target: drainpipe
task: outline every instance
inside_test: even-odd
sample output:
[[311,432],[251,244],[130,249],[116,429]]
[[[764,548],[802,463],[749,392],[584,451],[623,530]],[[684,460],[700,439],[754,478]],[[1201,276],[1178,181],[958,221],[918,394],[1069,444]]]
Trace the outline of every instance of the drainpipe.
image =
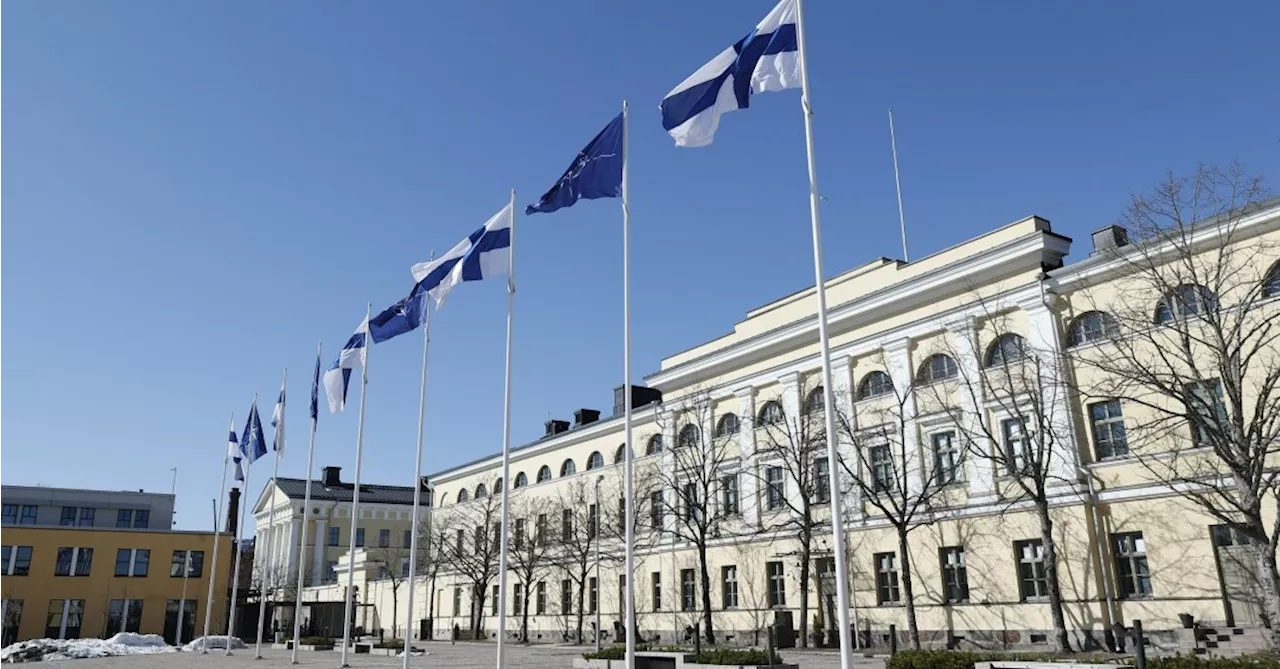
[[[1094,529],[1092,537],[1096,547],[1099,573],[1101,577],[1106,602],[1107,626],[1104,630],[1104,636],[1119,618],[1116,611],[1112,585],[1106,565],[1102,536],[1103,528],[1097,495],[1094,485],[1094,479],[1091,469],[1082,466],[1077,468],[1079,474],[1085,478],[1088,490],[1088,497]],[[1113,638],[1113,649],[1117,650],[1121,647],[1120,638]]]

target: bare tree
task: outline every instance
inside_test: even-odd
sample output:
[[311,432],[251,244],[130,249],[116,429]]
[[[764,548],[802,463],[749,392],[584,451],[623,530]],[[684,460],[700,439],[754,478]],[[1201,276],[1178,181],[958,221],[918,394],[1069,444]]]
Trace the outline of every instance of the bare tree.
[[498,570],[500,519],[500,495],[491,495],[449,507],[448,524],[454,534],[445,539],[448,565],[467,579],[470,591],[471,611],[471,630],[476,639],[481,636],[485,595]]
[[418,545],[415,578],[423,578],[427,584],[427,617],[433,619],[437,588],[437,579],[442,567],[449,568],[451,553],[449,538],[454,535],[450,517],[447,513],[438,515],[433,508],[419,523],[418,531]]
[[1077,319],[1070,334],[1074,343],[1103,342],[1097,346],[1074,346],[1070,356],[1087,379],[1076,384],[1084,400],[1097,403],[1119,400],[1124,406],[1126,432],[1118,445],[1135,457],[1157,479],[1245,540],[1256,574],[1256,590],[1273,643],[1280,644],[1280,577],[1277,573],[1277,543],[1280,539],[1280,517],[1267,518],[1280,493],[1275,457],[1280,448],[1280,313],[1271,301],[1280,291],[1279,245],[1259,235],[1274,226],[1276,202],[1263,203],[1267,195],[1260,177],[1247,175],[1238,164],[1223,168],[1202,165],[1187,179],[1170,175],[1148,194],[1135,196],[1119,222],[1132,233],[1132,242],[1105,251],[1126,283],[1113,297],[1086,288],[1093,311]]
[[378,565],[378,578],[386,582],[391,591],[393,603],[392,618],[392,638],[398,637],[399,631],[398,627],[399,597],[401,587],[411,580],[406,564],[402,568],[402,561],[408,560],[410,548],[406,546],[395,546],[387,545],[367,549],[368,559]]
[[512,500],[510,514],[512,533],[509,544],[508,557],[509,567],[514,574],[518,583],[523,584],[520,601],[517,601],[521,640],[528,642],[528,603],[535,587],[554,566],[552,559],[553,544],[547,538],[544,531],[540,537],[535,530],[538,516],[545,507],[544,500],[531,499],[526,495],[520,495]]
[[738,579],[739,589],[740,605],[749,615],[752,626],[752,645],[760,645],[761,634],[768,626],[768,614],[770,610],[767,585],[761,575],[765,573],[764,563],[760,558],[762,551],[760,546],[756,545],[750,550],[743,551],[738,558],[738,566],[741,571]]
[[[586,612],[585,602],[586,592],[596,564],[598,542],[600,538],[599,526],[600,514],[594,503],[594,490],[584,475],[577,478],[561,489],[559,509],[552,508],[538,514],[535,519],[535,542],[539,536],[555,544],[551,554],[552,563],[564,572],[576,590],[576,617],[575,634],[580,642],[583,638],[583,629]],[[560,518],[551,517],[558,511]]]

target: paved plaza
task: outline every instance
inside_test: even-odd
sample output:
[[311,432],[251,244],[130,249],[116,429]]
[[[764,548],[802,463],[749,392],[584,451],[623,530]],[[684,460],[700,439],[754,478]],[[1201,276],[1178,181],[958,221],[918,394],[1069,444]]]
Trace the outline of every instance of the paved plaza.
[[[68,669],[255,669],[290,666],[290,651],[265,649],[261,660],[255,660],[251,649],[235,651],[231,657],[224,657],[220,651],[212,651],[207,655],[196,653],[180,653],[72,660],[58,663]],[[426,669],[491,669],[494,665],[495,648],[492,644],[428,642],[414,645],[426,649],[429,655],[412,657],[411,667]],[[508,645],[506,666],[512,669],[571,669],[572,659],[591,649],[581,646],[533,645],[528,646]],[[801,669],[837,669],[839,665],[837,653],[830,651],[780,650],[784,661],[800,664]],[[337,669],[340,659],[339,651],[304,651],[299,654],[299,667]],[[402,658],[348,654],[350,667],[389,668],[402,666]],[[854,669],[884,669],[883,659],[855,656]]]

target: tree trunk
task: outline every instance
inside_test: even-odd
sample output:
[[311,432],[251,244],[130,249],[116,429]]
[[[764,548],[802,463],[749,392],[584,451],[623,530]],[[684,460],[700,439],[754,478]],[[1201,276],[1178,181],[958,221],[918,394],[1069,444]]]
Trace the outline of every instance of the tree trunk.
[[800,614],[800,639],[802,647],[807,648],[809,644],[809,637],[808,633],[809,627],[808,613],[809,609],[809,590],[811,562],[811,543],[808,530],[802,532],[801,551],[800,598],[801,603]]
[[1258,576],[1265,613],[1264,623],[1268,628],[1267,632],[1273,647],[1280,648],[1280,576],[1277,572],[1277,561],[1275,551],[1271,548],[1269,543],[1256,544]]
[[715,639],[712,614],[710,586],[710,579],[709,568],[707,562],[705,541],[698,546],[701,577],[701,595],[706,643],[715,645]]
[[1065,621],[1059,578],[1056,545],[1053,535],[1053,525],[1047,501],[1042,498],[1035,501],[1041,526],[1041,536],[1044,549],[1044,559],[1050,612],[1053,626],[1053,637],[1058,650],[1066,652],[1072,651]]
[[899,550],[901,564],[902,592],[905,603],[910,645],[915,649],[921,648],[916,609],[914,599],[914,589],[910,555],[908,547],[908,533],[906,527],[897,527]]
[[[587,578],[585,574],[579,584],[577,602],[577,625],[576,629],[577,639],[577,643],[583,643],[583,634],[585,611],[584,603],[587,584]],[[597,630],[597,635],[599,634],[599,630]]]
[[528,602],[529,596],[527,591],[523,595],[521,603],[521,628],[520,633],[521,637],[521,641],[527,643],[528,639]]
[[398,638],[398,613],[399,609],[398,604],[398,587],[392,587],[393,601],[393,619],[392,638]]

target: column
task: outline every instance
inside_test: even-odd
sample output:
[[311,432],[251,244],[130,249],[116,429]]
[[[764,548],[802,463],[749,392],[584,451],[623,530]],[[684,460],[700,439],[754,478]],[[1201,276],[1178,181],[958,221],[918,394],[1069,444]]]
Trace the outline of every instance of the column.
[[759,512],[758,477],[759,476],[755,442],[755,388],[748,386],[733,391],[739,402],[738,412],[739,420],[739,430],[738,439],[740,458],[740,503],[744,524],[753,528],[758,528],[760,523]]
[[680,507],[678,503],[678,492],[679,478],[676,470],[676,459],[674,455],[674,450],[677,446],[677,435],[679,427],[676,423],[680,418],[677,413],[669,410],[663,410],[660,416],[659,424],[662,428],[662,434],[664,449],[661,458],[661,466],[666,474],[675,485],[662,492],[668,512],[663,517],[664,530],[669,536],[674,536],[677,519],[676,515]]
[[888,371],[897,393],[903,394],[900,415],[895,418],[901,421],[903,427],[902,444],[890,444],[896,450],[901,450],[894,455],[903,459],[898,465],[902,467],[904,480],[909,494],[916,495],[922,492],[926,473],[923,454],[920,447],[918,429],[916,423],[916,399],[913,386],[914,380],[913,368],[909,349],[911,340],[903,338],[888,343],[885,347],[888,363]]
[[1052,430],[1053,450],[1047,463],[1048,485],[1055,485],[1078,479],[1079,452],[1069,388],[1066,381],[1059,323],[1055,315],[1038,295],[1035,299],[1022,302],[1019,306],[1026,312],[1028,323],[1027,343],[1031,354],[1038,357],[1041,368],[1039,390],[1046,415],[1045,420]]
[[313,550],[313,562],[311,582],[312,586],[317,586],[322,585],[325,574],[325,561],[324,557],[327,528],[327,518],[320,517],[315,520],[314,525]]
[[962,444],[966,449],[965,458],[969,492],[969,504],[982,504],[995,502],[995,463],[988,457],[981,457],[980,453],[989,453],[996,446],[987,439],[981,425],[987,420],[986,411],[973,400],[974,394],[981,400],[983,396],[982,371],[976,337],[976,324],[973,316],[965,316],[948,324],[948,332],[953,341],[957,357],[956,361],[960,376],[961,388],[956,399],[961,415],[958,427],[962,435]]
[[296,574],[298,566],[298,554],[300,534],[302,529],[304,520],[295,516],[290,519],[290,531],[288,537],[287,562],[288,568],[291,578]]
[[[853,442],[842,426],[847,424],[848,429],[855,430],[857,425],[854,407],[854,393],[852,377],[852,359],[847,356],[841,356],[832,360],[833,392],[832,401],[837,414],[837,449],[839,457],[845,465],[830,475],[837,476],[842,480],[846,478],[845,466],[855,474],[859,475],[859,463]],[[844,495],[841,501],[845,520],[862,520],[863,510],[860,489],[853,485]]]
[[[802,414],[802,399],[800,395],[800,374],[794,371],[779,378],[783,390],[780,400],[784,410],[787,423],[786,434],[781,435],[781,441],[778,445],[791,451],[791,457],[796,457],[805,445],[797,443],[803,435],[800,429]],[[792,511],[803,508],[802,493],[800,482],[793,477],[792,480],[787,481],[785,493]],[[798,467],[812,466],[811,463],[795,462],[794,465]]]

